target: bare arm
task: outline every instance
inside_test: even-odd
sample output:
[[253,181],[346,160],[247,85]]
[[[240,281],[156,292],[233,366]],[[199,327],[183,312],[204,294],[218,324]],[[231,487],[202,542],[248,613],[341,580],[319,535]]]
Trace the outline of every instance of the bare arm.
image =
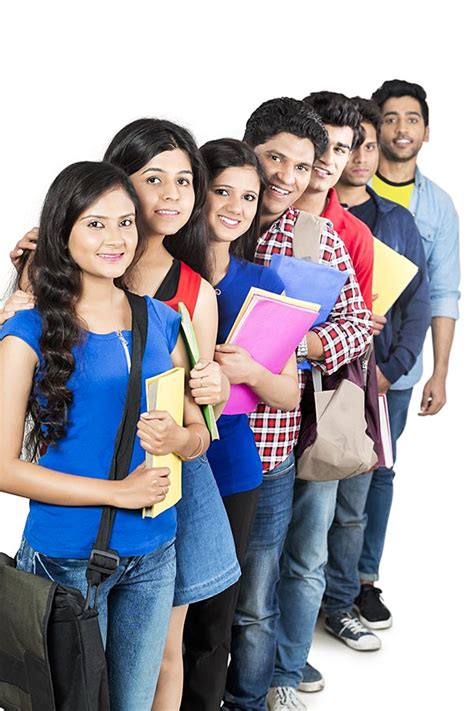
[[289,360],[280,374],[276,375],[264,367],[254,361],[255,365],[254,371],[255,373],[254,377],[250,380],[249,384],[259,397],[264,402],[271,407],[282,410],[292,410],[298,406],[299,400],[299,392],[297,370],[296,357],[294,354]]
[[146,502],[160,501],[164,499],[169,485],[167,469],[145,469],[142,465],[123,481],[111,481],[62,473],[20,459],[22,445],[27,404],[38,356],[29,346],[17,337],[7,336],[0,344],[0,489],[5,492],[47,503],[68,506],[85,506],[108,505],[133,509],[152,504]]
[[[20,286],[21,290],[15,291],[4,304],[0,305],[0,326],[4,323],[16,313],[16,311],[34,307],[34,299],[32,295],[29,291],[28,271],[25,266],[22,276]],[[19,270],[22,258],[25,252],[30,252],[29,260],[37,247],[38,228],[35,227],[25,234],[18,242],[10,253],[10,258],[15,269]]]
[[[210,443],[210,437],[202,416],[200,408],[191,395],[188,378],[186,378],[186,383],[184,399],[184,426],[179,426],[167,411],[152,411],[141,415],[138,425],[138,436],[145,451],[157,455],[173,452],[184,459],[193,458],[207,450]],[[184,343],[180,335],[171,357],[174,367],[183,367],[188,372],[189,366]]]
[[437,316],[432,318],[431,324],[434,362],[433,374],[427,382],[424,387],[420,409],[420,415],[424,416],[437,414],[444,406],[446,402],[446,382],[449,363],[449,359],[453,341],[455,329],[455,320],[448,317]]
[[[37,246],[38,232],[38,227],[34,227],[27,232],[18,242],[10,253],[10,260],[17,270],[21,259],[26,250],[27,251],[34,252]],[[28,287],[28,284],[24,285]]]
[[19,290],[17,290],[9,297],[3,305],[0,305],[0,326],[13,316],[17,311],[34,308],[35,304],[33,295],[29,293]]

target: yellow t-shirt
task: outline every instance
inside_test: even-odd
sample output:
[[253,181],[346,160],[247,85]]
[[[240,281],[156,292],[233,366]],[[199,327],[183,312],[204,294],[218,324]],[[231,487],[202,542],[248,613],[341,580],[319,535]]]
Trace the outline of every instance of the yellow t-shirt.
[[408,209],[415,183],[414,179],[407,182],[398,184],[388,181],[379,174],[375,174],[371,184],[376,193],[382,197],[397,203]]

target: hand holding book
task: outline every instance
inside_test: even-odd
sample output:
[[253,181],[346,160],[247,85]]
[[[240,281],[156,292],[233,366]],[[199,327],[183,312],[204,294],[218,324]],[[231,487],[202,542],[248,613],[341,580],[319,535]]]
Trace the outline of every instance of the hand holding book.
[[[179,501],[181,497],[181,459],[174,453],[183,445],[167,441],[165,432],[176,439],[177,430],[182,430],[184,407],[184,393],[185,377],[183,368],[177,367],[146,380],[148,414],[158,415],[158,421],[151,425],[149,419],[140,417],[139,427],[146,435],[146,463],[148,468],[168,468],[170,486],[165,500],[160,503],[143,510],[143,517],[154,517]],[[155,455],[153,446],[158,441],[164,452]]]
[[170,486],[170,470],[166,467],[153,467],[145,462],[143,462],[124,479],[111,482],[115,490],[113,498],[109,504],[119,508],[135,510],[144,507],[160,506],[166,498],[168,494]]
[[238,384],[245,383],[249,386],[252,387],[256,379],[256,370],[261,367],[242,346],[227,344],[221,344],[216,346],[216,350],[215,357],[231,384]]
[[[276,294],[252,286],[228,336],[226,345],[238,346],[250,354],[251,358],[273,374],[281,373],[303,337],[311,327],[319,313],[319,305]],[[261,399],[253,390],[248,380],[231,386],[231,395],[224,409],[224,414],[239,414],[252,412]]]
[[223,383],[222,371],[217,362],[199,359],[190,372],[189,377],[189,385],[192,396],[198,405],[215,405],[221,402]]
[[142,448],[147,452],[156,456],[161,455],[166,455],[172,452],[179,452],[186,444],[188,438],[188,434],[184,428],[178,425],[168,411],[152,410],[141,415],[137,427],[137,436],[139,437]]

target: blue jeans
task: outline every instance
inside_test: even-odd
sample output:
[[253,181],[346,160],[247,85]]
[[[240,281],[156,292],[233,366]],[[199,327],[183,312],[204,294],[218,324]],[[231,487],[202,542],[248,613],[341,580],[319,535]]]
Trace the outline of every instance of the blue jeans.
[[327,536],[335,511],[338,481],[314,482],[296,480],[295,486],[292,518],[284,548],[281,566],[281,577],[278,589],[280,616],[277,627],[277,644],[275,669],[271,686],[284,686],[297,687],[302,679],[302,671],[311,646],[313,632],[325,587],[325,568],[327,560]]
[[273,675],[276,640],[276,625],[279,611],[276,591],[280,573],[280,558],[291,517],[295,473],[294,458],[292,453],[282,464],[263,475],[256,516],[242,570],[241,585],[232,632],[231,659],[227,677],[224,709],[264,711],[265,707],[265,698]]
[[[143,711],[151,708],[155,692],[173,599],[175,575],[175,553],[174,542],[167,542],[152,553],[144,556],[121,558],[119,568],[100,586],[98,599],[99,623],[106,652],[111,708],[115,711]],[[51,558],[36,551],[23,539],[17,558],[17,567],[21,569],[78,589],[85,595],[87,591],[86,574],[87,560],[81,559]]]
[[363,544],[366,515],[365,511],[368,492],[371,484],[372,472],[348,479],[341,480],[338,485],[335,515],[328,536],[328,562],[326,568],[326,588],[323,603],[326,614],[352,610],[354,600],[360,591],[360,583],[358,567]]
[[[361,581],[375,582],[379,576],[379,568],[384,546],[385,538],[393,497],[393,480],[395,473],[393,468],[380,467],[373,472],[372,480],[367,499],[366,508],[367,520],[362,551],[359,562],[359,572]],[[412,392],[412,388],[402,390],[388,390],[387,397],[394,461],[396,454],[396,444],[405,427]]]

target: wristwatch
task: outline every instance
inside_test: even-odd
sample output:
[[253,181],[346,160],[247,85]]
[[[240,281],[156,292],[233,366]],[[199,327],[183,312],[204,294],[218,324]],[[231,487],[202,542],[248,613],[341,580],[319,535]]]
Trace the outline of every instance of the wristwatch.
[[301,363],[308,358],[308,346],[306,334],[299,344],[296,351],[297,363]]

